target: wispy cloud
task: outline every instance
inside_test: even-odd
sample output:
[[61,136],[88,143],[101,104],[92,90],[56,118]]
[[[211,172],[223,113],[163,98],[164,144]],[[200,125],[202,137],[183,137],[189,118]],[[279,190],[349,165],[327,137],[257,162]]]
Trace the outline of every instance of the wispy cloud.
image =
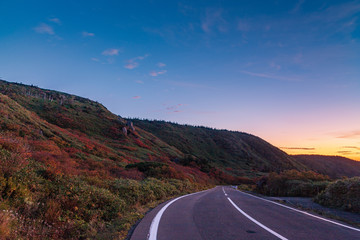
[[130,70],[138,67],[139,65],[139,61],[143,60],[149,56],[148,54],[143,55],[145,56],[140,56],[127,60],[127,64],[124,65],[124,68],[130,69]]
[[300,150],[311,151],[316,149],[312,147],[280,147],[281,149],[294,150]]
[[360,150],[360,147],[354,146],[343,146],[340,148],[351,149]]
[[50,25],[43,23],[40,24],[36,27],[34,28],[35,32],[42,34],[46,34],[53,35],[55,34],[54,30]]
[[299,12],[299,9],[300,11],[303,4],[304,4],[305,0],[299,0],[294,7],[290,12],[290,13],[294,13],[292,14]]
[[292,77],[277,76],[275,75],[264,73],[257,73],[246,71],[240,71],[240,72],[251,76],[264,78],[271,79],[286,81],[301,81],[300,79]]
[[136,62],[131,62],[133,63],[129,63],[124,66],[125,68],[130,69],[130,70],[135,68],[138,67],[139,64]]
[[112,49],[107,49],[102,52],[102,55],[107,56],[111,56],[118,55],[120,51],[120,49],[110,48]]
[[356,130],[352,131],[340,133],[337,137],[338,138],[359,138],[360,136],[360,130]]
[[160,71],[152,71],[148,74],[151,76],[155,77],[159,75],[165,74],[167,71],[168,70],[162,70]]
[[303,61],[303,54],[301,53],[296,54],[293,58],[293,62],[297,64],[301,64]]
[[281,65],[278,64],[273,61],[272,60],[269,64],[270,67],[274,69],[279,70],[281,69]]
[[227,23],[222,16],[223,9],[213,9],[207,8],[206,11],[205,17],[202,19],[201,23],[201,27],[204,32],[209,33],[213,31],[214,30],[216,30],[220,32],[226,32],[227,30]]
[[91,37],[95,36],[95,34],[90,32],[83,31],[82,34],[83,37]]
[[237,30],[244,32],[246,32],[250,30],[250,25],[244,20],[239,20],[237,26]]
[[165,110],[171,113],[179,113],[184,111],[180,109],[188,104],[182,104],[170,105],[166,105],[165,103],[166,108],[165,106]]
[[49,21],[52,22],[57,23],[55,24],[61,25],[61,22],[59,18],[50,18]]
[[304,18],[304,22],[309,23],[315,25],[321,26],[321,29],[317,29],[321,32],[322,28],[328,30],[327,35],[334,34],[340,32],[349,33],[353,32],[356,28],[356,23],[358,15],[360,11],[360,1],[353,1],[351,2],[344,3],[338,4],[333,4],[326,8],[316,12],[314,12],[305,19]]
[[144,82],[140,80],[136,80],[135,82],[139,84],[144,84]]
[[91,58],[92,61],[98,62],[101,61],[97,58],[93,58],[95,57]]
[[323,21],[332,22],[338,21],[347,18],[351,17],[359,13],[360,11],[360,3],[357,1],[353,1],[351,2],[344,3],[337,5],[333,5],[327,8],[323,11],[322,12],[314,13],[313,18],[319,19]]
[[132,97],[132,99],[140,99],[142,97],[140,96],[136,96]]
[[352,151],[337,151],[338,154],[347,155],[352,155],[355,153]]
[[160,62],[156,65],[161,68],[166,66],[167,65],[161,62]]

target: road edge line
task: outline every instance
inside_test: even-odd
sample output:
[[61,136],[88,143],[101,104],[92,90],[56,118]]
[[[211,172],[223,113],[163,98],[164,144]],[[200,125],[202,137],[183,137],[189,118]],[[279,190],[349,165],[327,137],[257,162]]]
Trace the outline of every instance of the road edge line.
[[200,193],[211,190],[209,189],[206,190],[189,194],[178,197],[172,200],[162,207],[153,219],[150,226],[149,232],[147,238],[149,240],[157,240],[157,234],[160,221],[162,216],[165,211],[171,204],[180,199],[186,197]]

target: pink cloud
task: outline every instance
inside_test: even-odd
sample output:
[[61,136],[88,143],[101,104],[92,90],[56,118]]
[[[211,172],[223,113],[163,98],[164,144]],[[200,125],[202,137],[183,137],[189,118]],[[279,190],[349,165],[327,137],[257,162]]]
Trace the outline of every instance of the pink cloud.
[[142,97],[140,96],[135,96],[131,98],[135,99],[140,99]]
[[215,28],[215,29],[221,32],[226,32],[227,30],[227,22],[223,19],[222,14],[222,9],[207,9],[206,12],[206,17],[202,20],[201,27],[204,32],[209,33],[213,31],[211,30]]
[[82,33],[83,38],[84,37],[92,37],[96,35],[93,33],[88,32],[84,31]]
[[129,63],[124,66],[125,68],[129,69],[133,69],[137,67],[138,67],[138,63],[136,62],[131,62],[133,63]]
[[47,24],[43,23],[40,24],[36,27],[34,29],[37,33],[44,34],[54,35],[55,33],[52,27]]
[[59,18],[50,18],[49,21],[51,22],[58,23],[56,24],[61,25],[61,22]]
[[246,71],[241,71],[242,73],[252,76],[264,78],[279,80],[288,81],[301,81],[301,80],[297,78],[289,77],[278,76],[270,74],[264,73],[257,73]]
[[151,76],[155,77],[159,75],[165,74],[167,71],[165,70],[161,70],[163,71],[152,71],[148,74]]
[[280,147],[281,149],[294,150],[309,150],[307,151],[315,150],[315,148],[311,147]]
[[271,62],[269,63],[271,64],[269,64],[271,68],[273,68],[277,70],[280,70],[281,69],[281,65],[278,64],[273,61]]
[[161,68],[166,66],[166,64],[160,62],[156,65]]
[[118,55],[118,54],[120,51],[120,49],[116,49],[112,48],[113,49],[107,49],[102,52],[102,55],[109,56]]
[[[173,105],[169,106],[165,107],[166,110],[171,113],[176,113],[183,112],[180,108],[187,105],[188,104],[175,104],[177,105]],[[166,104],[164,105],[166,106]]]
[[237,29],[238,30],[244,32],[250,31],[249,30],[250,27],[249,26],[245,21],[241,20],[238,22]]
[[353,130],[355,131],[351,131],[342,133],[338,136],[336,137],[339,138],[358,138],[360,135],[360,130]]
[[139,62],[137,62],[143,60],[149,56],[150,55],[146,54],[143,56],[139,56],[128,60],[126,65],[124,65],[124,68],[130,69],[130,70],[138,67],[139,66]]
[[157,76],[157,72],[153,71],[149,73],[149,75],[154,77]]

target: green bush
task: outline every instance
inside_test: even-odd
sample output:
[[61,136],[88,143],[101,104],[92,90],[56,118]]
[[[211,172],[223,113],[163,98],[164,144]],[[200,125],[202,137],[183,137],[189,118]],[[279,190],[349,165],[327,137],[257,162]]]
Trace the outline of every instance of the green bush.
[[273,196],[292,196],[311,197],[315,196],[319,193],[324,190],[329,183],[328,181],[328,177],[309,171],[305,172],[301,172],[294,170],[289,170],[281,173],[271,173],[267,176],[263,177],[259,180],[257,184],[256,191],[263,194]]
[[360,177],[353,177],[355,178],[344,179],[338,180],[328,185],[326,189],[318,195],[316,197],[314,201],[325,206],[343,209],[349,211],[360,213]]

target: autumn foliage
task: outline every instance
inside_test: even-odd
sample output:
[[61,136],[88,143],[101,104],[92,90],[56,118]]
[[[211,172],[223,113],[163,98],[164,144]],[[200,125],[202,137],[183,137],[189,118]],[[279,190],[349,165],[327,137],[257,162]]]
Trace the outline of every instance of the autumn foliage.
[[318,195],[315,199],[316,202],[328,207],[338,208],[349,211],[360,213],[360,198],[359,200],[360,192],[360,177],[355,177],[351,178],[347,178],[338,180],[328,185],[326,189]]
[[257,183],[257,191],[263,194],[274,196],[299,196],[310,197],[315,196],[319,193],[324,190],[329,183],[329,177],[324,175],[319,174],[312,171],[305,171],[301,172],[296,170],[289,170],[279,173],[271,173],[267,176],[260,178]]

